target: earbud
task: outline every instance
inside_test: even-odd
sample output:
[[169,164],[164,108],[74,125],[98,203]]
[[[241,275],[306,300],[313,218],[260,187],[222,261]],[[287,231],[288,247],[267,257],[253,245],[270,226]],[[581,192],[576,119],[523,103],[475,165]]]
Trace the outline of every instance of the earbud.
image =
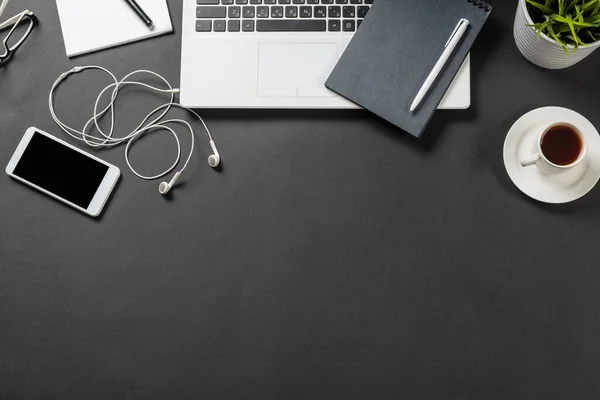
[[216,168],[220,163],[220,156],[215,144],[213,140],[210,140],[210,145],[213,151],[213,154],[209,156],[208,161],[209,165],[213,168]]
[[[172,87],[165,78],[151,71],[143,70],[132,71],[120,80],[108,70],[100,66],[88,65],[90,66],[78,66],[61,74],[51,87],[49,95],[49,108],[51,116],[59,127],[70,136],[90,146],[98,148],[114,147],[125,143],[125,160],[132,173],[140,178],[148,180],[158,179],[172,172],[179,165],[181,154],[181,148],[177,133],[167,125],[176,123],[185,125],[189,131],[191,139],[191,146],[188,156],[180,170],[176,172],[170,182],[161,182],[158,188],[162,195],[169,193],[192,158],[195,144],[195,134],[193,128],[186,120],[178,119],[165,120],[166,114],[175,107],[185,110],[193,114],[203,126],[209,141],[212,152],[208,158],[208,164],[213,168],[217,168],[221,163],[220,155],[209,129],[200,115],[193,110],[175,102],[176,95],[180,93],[180,89]],[[89,70],[98,70],[108,75],[113,82],[107,86],[98,94],[94,107],[94,114],[88,120],[81,131],[71,127],[62,122],[56,114],[54,104],[55,91],[70,75]],[[154,130],[166,131],[174,136],[177,146],[177,156],[175,162],[166,170],[156,175],[149,176],[141,174],[131,165],[129,158],[129,151],[134,142],[143,135]],[[169,101],[151,111],[133,131],[120,137],[114,136],[115,120],[115,103],[121,88],[130,85],[142,87],[150,90],[169,95]],[[160,87],[156,87],[131,77],[139,74],[146,74],[165,83]],[[110,114],[111,123],[109,131],[102,131],[97,122],[106,114]],[[105,96],[106,92],[113,92],[107,105],[101,110],[99,105],[105,103],[101,101]],[[94,124],[101,135],[94,135],[88,131],[88,127]],[[0,0],[0,4],[7,3]]]
[[178,179],[181,173],[182,172],[177,172],[169,183],[165,182],[164,181],[160,183],[159,188],[159,192],[164,195],[167,194],[174,185]]

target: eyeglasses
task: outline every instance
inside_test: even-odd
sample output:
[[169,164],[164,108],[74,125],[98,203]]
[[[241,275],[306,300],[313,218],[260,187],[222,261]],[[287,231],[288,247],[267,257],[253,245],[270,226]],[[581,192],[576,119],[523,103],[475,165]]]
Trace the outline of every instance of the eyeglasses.
[[[0,33],[0,40],[2,41],[0,47],[0,66],[2,66],[23,43],[31,33],[37,21],[35,15],[30,10],[26,10],[0,24],[0,32],[8,28],[12,27],[6,36],[4,34]],[[9,0],[1,0],[0,7],[0,17]]]

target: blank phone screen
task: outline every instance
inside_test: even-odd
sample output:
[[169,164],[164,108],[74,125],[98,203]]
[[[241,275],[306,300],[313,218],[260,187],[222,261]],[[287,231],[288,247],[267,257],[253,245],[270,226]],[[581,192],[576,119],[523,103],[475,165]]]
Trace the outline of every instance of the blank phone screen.
[[107,172],[109,167],[91,158],[37,132],[35,132],[14,170],[13,174],[85,209],[88,208]]

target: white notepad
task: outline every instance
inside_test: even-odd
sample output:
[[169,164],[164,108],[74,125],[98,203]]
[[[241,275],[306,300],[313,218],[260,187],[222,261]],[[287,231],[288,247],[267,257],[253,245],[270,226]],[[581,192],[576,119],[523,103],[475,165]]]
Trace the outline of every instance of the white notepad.
[[154,23],[153,29],[148,28],[141,19],[124,0],[56,0],[67,56],[71,57],[124,44],[172,32],[173,30],[169,12],[166,0],[136,0],[140,6]]

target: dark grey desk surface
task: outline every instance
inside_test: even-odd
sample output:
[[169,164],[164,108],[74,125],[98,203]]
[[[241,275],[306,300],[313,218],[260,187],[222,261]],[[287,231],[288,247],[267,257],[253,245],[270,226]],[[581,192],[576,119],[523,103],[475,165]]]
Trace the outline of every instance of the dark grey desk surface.
[[[554,72],[537,69],[519,56],[511,32],[516,1],[501,1],[473,51],[473,107],[465,112],[439,112],[420,143],[364,112],[312,111],[203,111],[223,155],[223,170],[217,173],[207,166],[208,145],[200,139],[195,157],[170,201],[158,194],[157,183],[136,179],[125,166],[122,148],[100,152],[103,158],[123,168],[123,179],[101,220],[93,220],[2,176],[0,190],[0,399],[567,399],[597,399],[600,392],[600,187],[578,202],[563,206],[546,206],[527,199],[511,184],[504,170],[501,153],[505,133],[520,115],[538,106],[559,105],[577,110],[598,126],[599,53],[569,71]],[[156,71],[179,83],[181,0],[169,2],[176,34],[71,60],[66,57],[54,1],[11,1],[7,16],[28,6],[42,21],[21,51],[0,72],[0,161],[6,164],[26,127],[34,125],[65,138],[47,113],[47,93],[56,76],[75,65],[102,64],[120,76],[139,67]],[[57,96],[64,120],[81,125],[91,111],[93,96],[107,81],[102,75],[70,80]],[[150,172],[170,163],[174,144],[159,134],[143,139],[132,152],[133,161]],[[122,126],[133,127],[144,110],[160,102],[160,97],[128,94],[118,113]]]

